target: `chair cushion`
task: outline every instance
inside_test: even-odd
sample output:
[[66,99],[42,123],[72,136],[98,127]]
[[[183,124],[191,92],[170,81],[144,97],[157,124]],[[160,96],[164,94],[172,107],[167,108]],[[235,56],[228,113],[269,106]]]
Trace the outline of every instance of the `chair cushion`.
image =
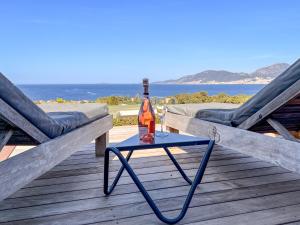
[[[18,88],[9,81],[4,75],[0,73],[0,98],[17,111],[46,135],[50,138],[54,138],[70,131],[78,127],[93,121],[104,116],[108,114],[108,109],[106,105],[102,104],[71,104],[73,105],[66,104],[47,104],[39,107],[34,103]],[[44,110],[51,113],[47,114]]]
[[169,105],[168,108],[168,112],[174,113],[176,114],[183,115],[200,119],[213,122],[231,126],[231,120],[235,107],[236,109],[239,105],[235,104],[219,103],[202,103],[200,104],[187,104]]
[[59,123],[63,128],[63,134],[81,126],[96,120],[108,115],[108,108],[106,104],[90,103],[79,104],[75,103],[62,104],[58,103],[48,103],[44,104],[37,105],[44,111],[48,113],[46,114]]

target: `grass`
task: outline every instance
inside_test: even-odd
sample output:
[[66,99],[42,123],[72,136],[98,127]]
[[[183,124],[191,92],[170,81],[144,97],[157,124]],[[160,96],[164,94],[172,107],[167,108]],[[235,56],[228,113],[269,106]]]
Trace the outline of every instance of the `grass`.
[[133,104],[135,105],[128,104],[125,104],[121,105],[110,105],[108,106],[110,114],[111,114],[115,117],[116,116],[118,112],[122,111],[131,110],[138,110],[140,108],[140,104]]

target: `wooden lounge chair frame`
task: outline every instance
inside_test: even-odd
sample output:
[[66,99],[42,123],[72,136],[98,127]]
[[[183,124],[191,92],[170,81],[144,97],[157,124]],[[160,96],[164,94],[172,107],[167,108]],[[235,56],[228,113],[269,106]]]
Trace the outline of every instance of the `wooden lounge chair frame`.
[[249,118],[237,127],[239,128],[256,131],[257,132],[276,132],[286,139],[293,141],[298,141],[298,133],[300,129],[300,80],[294,83],[294,84],[284,91],[278,96]]
[[[195,135],[207,136],[215,139],[218,144],[276,164],[293,171],[300,172],[300,145],[299,141],[300,119],[300,79],[292,85],[237,127],[237,128],[189,117],[168,112],[166,115],[166,124],[168,129],[172,132],[179,132],[179,130]],[[276,138],[260,134],[261,133],[272,133],[281,135],[282,138]]]
[[0,162],[0,201],[6,198],[13,193],[41,175],[49,170],[56,165],[87,144],[94,140],[96,144],[96,156],[103,156],[108,142],[108,133],[112,126],[112,116],[108,115],[58,137],[53,139],[51,139],[14,109],[1,99],[0,100],[0,151],[6,145],[32,145],[36,146],[22,153],[8,159],[4,161]]

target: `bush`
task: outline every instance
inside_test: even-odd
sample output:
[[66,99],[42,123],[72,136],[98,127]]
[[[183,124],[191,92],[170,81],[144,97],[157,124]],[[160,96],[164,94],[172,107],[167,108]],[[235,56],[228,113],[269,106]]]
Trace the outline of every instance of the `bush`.
[[140,98],[136,97],[135,98],[131,98],[124,96],[106,96],[108,97],[103,97],[97,98],[95,102],[100,103],[105,103],[109,105],[113,105],[128,104],[135,104],[140,103]]
[[57,98],[56,101],[58,103],[65,103],[65,100],[62,98]]
[[113,119],[113,126],[119,126],[132,125],[136,125],[138,124],[137,117],[138,116],[130,116],[126,117],[118,117]]
[[181,94],[175,95],[175,102],[178,104],[200,103],[208,103],[213,102],[224,103],[228,103],[241,104],[245,102],[249,99],[251,98],[251,96],[245,95],[237,95],[233,96],[223,93],[218,94],[218,95],[209,96],[207,92],[196,92],[198,93],[186,94]]
[[[117,117],[113,119],[113,126],[117,126],[134,125],[138,125],[138,120],[137,116],[127,116],[125,117]],[[158,117],[156,115],[156,124],[159,124],[160,122]]]
[[180,104],[195,103],[203,103],[208,102],[210,101],[210,97],[207,92],[196,92],[198,93],[188,94],[181,94],[175,95],[176,103]]

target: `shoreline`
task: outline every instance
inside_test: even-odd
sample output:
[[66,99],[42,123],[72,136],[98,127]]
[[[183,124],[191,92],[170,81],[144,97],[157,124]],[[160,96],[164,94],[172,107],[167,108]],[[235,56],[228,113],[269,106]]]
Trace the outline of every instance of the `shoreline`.
[[151,84],[158,85],[266,85],[270,83],[272,81],[267,81],[263,82],[244,82],[219,82],[213,83],[215,82],[201,83],[192,83],[194,82],[188,83],[158,83],[154,82]]
[[[43,83],[39,84],[33,84],[27,83],[29,84],[17,84],[17,86],[57,86],[70,85],[74,86],[81,85],[125,85],[142,85],[139,83],[77,83],[67,83],[63,84],[59,83],[51,83],[47,84]],[[225,83],[220,82],[216,83],[164,83],[150,82],[150,85],[265,85],[269,83],[270,82],[260,83],[229,83],[225,82]]]
[[[71,85],[40,85],[36,84],[34,85],[23,85],[19,87],[28,97],[35,101],[52,101],[61,98],[70,101],[95,101],[100,98],[106,98],[116,96],[130,98],[142,97],[142,85],[138,84],[124,84],[120,85],[116,84],[112,85],[91,85],[85,85],[83,84],[79,85],[75,84]],[[229,96],[242,95],[254,95],[265,86],[261,84],[211,84],[182,84],[178,85],[174,84],[152,84],[150,87],[150,97],[160,99],[172,97],[183,94],[195,94],[201,92],[206,92],[210,97],[221,93],[225,93]]]

